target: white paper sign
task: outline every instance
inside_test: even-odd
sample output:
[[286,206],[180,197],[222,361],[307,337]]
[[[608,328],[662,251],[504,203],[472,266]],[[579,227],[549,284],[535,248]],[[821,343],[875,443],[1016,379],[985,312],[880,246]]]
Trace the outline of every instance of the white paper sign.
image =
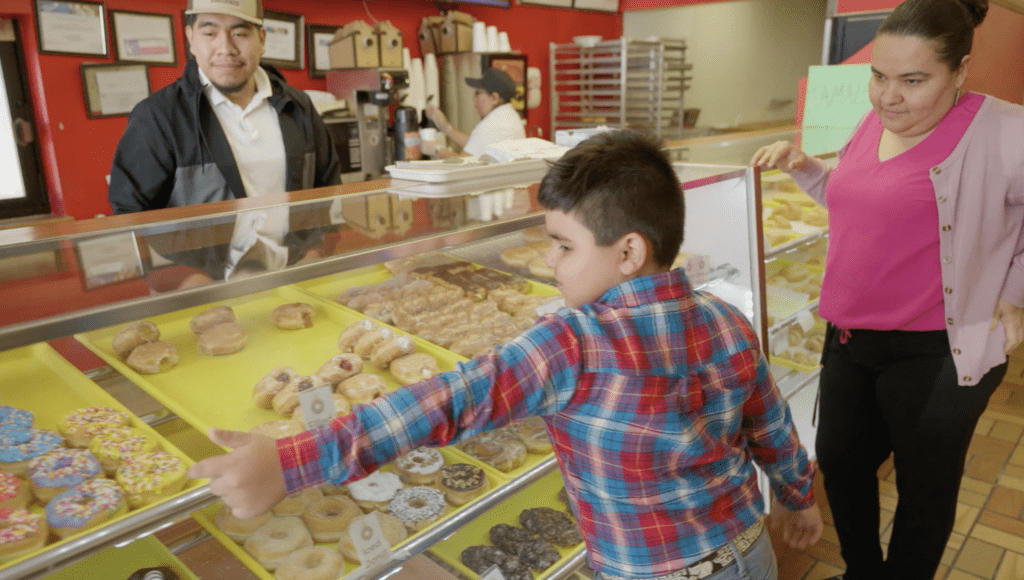
[[131,112],[135,105],[149,96],[149,83],[144,67],[137,70],[113,71],[96,71],[96,84],[100,98],[100,113],[104,115],[113,115]]
[[264,28],[267,32],[264,57],[279,60],[292,61],[297,58],[296,51],[296,25],[292,22],[266,18],[264,22]]
[[312,430],[319,427],[328,425],[336,413],[331,393],[332,389],[329,385],[318,388],[303,390],[301,386],[298,395],[303,417],[307,430]]
[[313,37],[314,55],[314,66],[316,71],[325,71],[330,69],[330,59],[329,52],[331,41],[333,38],[333,33],[314,33]]
[[491,567],[480,576],[480,580],[506,580],[500,568],[496,564]]
[[815,326],[815,320],[811,311],[805,309],[798,312],[796,316],[796,320],[806,334]]
[[391,547],[384,533],[377,515],[379,512],[375,511],[367,515],[353,520],[349,527],[349,533],[361,563],[361,567],[365,570],[370,570],[391,560],[392,556]]

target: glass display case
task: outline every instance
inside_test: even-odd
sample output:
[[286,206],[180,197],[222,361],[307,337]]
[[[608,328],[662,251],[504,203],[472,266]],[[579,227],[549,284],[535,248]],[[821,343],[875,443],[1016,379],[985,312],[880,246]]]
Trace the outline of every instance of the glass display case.
[[[418,268],[461,268],[478,274],[488,268],[486,290],[515,288],[537,313],[558,306],[559,296],[543,263],[543,210],[536,200],[538,173],[526,171],[439,191],[414,183],[385,180],[123,216],[0,231],[0,292],[7,307],[0,311],[0,404],[33,411],[37,429],[55,429],[66,413],[85,407],[110,407],[124,413],[129,423],[186,466],[222,451],[204,435],[211,426],[246,430],[282,417],[253,403],[253,386],[276,367],[293,366],[307,373],[338,352],[339,333],[369,316],[413,336],[417,351],[433,355],[442,371],[474,353],[424,334],[369,298],[357,302],[353,297],[380,294],[403,273]],[[63,577],[87,562],[116,552],[131,561],[136,550],[150,555],[138,562],[185,566],[219,553],[250,577],[271,579],[274,575],[218,527],[216,499],[204,481],[186,480],[181,489],[141,503],[89,529],[50,537],[44,546],[0,565],[0,579]],[[758,171],[740,166],[675,164],[686,193],[686,234],[677,265],[686,268],[696,287],[717,294],[747,314],[765,345],[769,327]],[[399,570],[410,558],[426,553],[467,578],[479,577],[458,567],[459,551],[476,529],[509,508],[554,503],[560,480],[553,454],[530,454],[523,465],[505,473],[483,464],[490,489],[397,544],[377,566],[367,569],[348,561],[339,577],[378,578]],[[239,349],[224,355],[193,329],[197,316],[216,306],[229,306],[243,335]],[[141,321],[150,321],[177,353],[154,363],[134,355],[140,344],[124,347],[126,326]],[[583,545],[560,550],[560,559],[537,578],[567,578],[586,561]],[[311,305],[312,324],[288,329],[270,315],[280,307],[297,303]],[[536,252],[531,261],[509,260],[507,250],[518,246]],[[459,449],[442,449],[446,461],[475,462]],[[395,377],[368,363],[390,390],[399,387]],[[171,542],[168,530],[187,530]],[[38,501],[29,510],[43,512]]]

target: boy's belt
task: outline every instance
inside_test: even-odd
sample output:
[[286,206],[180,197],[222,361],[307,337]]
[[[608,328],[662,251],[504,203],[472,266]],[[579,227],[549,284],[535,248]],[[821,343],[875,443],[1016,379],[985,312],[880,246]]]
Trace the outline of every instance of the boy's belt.
[[[646,580],[701,580],[722,570],[734,562],[736,558],[732,549],[727,545],[720,548],[693,564],[681,570]],[[732,542],[741,554],[745,554],[765,529],[763,519],[759,519],[753,524],[734,538]],[[610,575],[602,573],[600,577],[604,580],[631,580],[630,578]]]

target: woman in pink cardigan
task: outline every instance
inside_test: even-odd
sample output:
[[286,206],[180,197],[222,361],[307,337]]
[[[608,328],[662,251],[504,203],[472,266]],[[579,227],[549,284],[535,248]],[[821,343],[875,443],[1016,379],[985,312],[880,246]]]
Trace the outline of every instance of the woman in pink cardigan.
[[[843,149],[836,169],[782,141],[757,151],[751,165],[784,170],[830,212],[830,240],[818,312],[830,322],[824,353],[816,452],[847,568],[842,580],[932,580],[954,523],[960,482],[974,427],[1006,370],[1006,357],[1024,336],[1024,107],[963,90],[975,27],[986,17],[988,0],[905,0],[882,24],[875,39],[869,92],[872,108]],[[899,498],[886,558],[880,546],[877,468],[893,454]]]

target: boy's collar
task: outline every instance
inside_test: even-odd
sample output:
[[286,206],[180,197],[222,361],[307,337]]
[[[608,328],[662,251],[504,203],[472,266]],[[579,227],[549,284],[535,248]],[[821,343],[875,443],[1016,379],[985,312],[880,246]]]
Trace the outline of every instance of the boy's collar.
[[606,291],[595,303],[616,306],[634,307],[661,301],[680,298],[693,292],[691,286],[683,268],[679,268],[672,270],[635,278],[622,283]]

